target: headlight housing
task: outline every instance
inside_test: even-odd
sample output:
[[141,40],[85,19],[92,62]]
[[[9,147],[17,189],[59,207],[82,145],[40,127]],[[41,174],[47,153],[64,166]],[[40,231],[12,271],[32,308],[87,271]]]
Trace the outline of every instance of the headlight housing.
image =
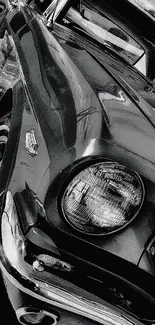
[[95,163],[79,172],[68,185],[63,194],[61,204],[63,214],[67,222],[75,229],[85,234],[94,235],[106,235],[118,230],[127,225],[137,214],[142,206],[144,195],[144,187],[141,179],[139,175],[128,168],[116,162],[104,161]]

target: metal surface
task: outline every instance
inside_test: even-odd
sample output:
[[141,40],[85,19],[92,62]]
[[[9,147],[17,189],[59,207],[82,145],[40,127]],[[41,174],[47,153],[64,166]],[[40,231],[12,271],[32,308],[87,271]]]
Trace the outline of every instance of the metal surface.
[[[84,39],[62,27],[55,31],[60,35],[58,39],[51,33],[37,16],[26,8],[21,8],[7,15],[7,20],[16,36],[16,45],[20,55],[20,61],[22,65],[23,81],[26,86],[26,93],[17,98],[22,98],[21,106],[23,111],[20,125],[21,129],[18,141],[18,148],[15,160],[15,167],[11,170],[9,187],[13,194],[24,191],[26,183],[34,194],[34,203],[37,198],[44,205],[46,194],[49,187],[63,169],[82,158],[92,156],[108,157],[124,164],[153,181],[154,169],[154,109],[155,103],[154,86],[127,65],[124,70],[124,63],[119,61],[92,45]],[[153,215],[153,210],[148,212],[147,206],[151,203],[154,207],[153,184],[147,185],[149,181],[146,180],[146,186],[150,186],[150,193],[147,198],[145,207],[141,215],[141,223],[138,218],[133,224],[115,237],[101,241],[94,244],[136,264],[143,250],[146,241],[155,227]],[[24,153],[25,145],[25,133],[33,129],[39,142],[38,156],[32,157]],[[65,229],[58,212],[56,218],[51,210],[51,202],[47,202],[48,218],[56,228]],[[57,240],[59,245],[65,246],[62,234]],[[23,212],[22,220],[31,212],[25,209],[25,217]],[[77,49],[74,35],[76,35],[79,46]],[[20,19],[22,26],[15,23]],[[36,214],[35,208],[31,213]],[[145,226],[146,232],[141,231]],[[29,20],[29,25],[25,23]]]
[[[122,313],[112,308],[105,303],[98,302],[97,296],[92,302],[92,297],[88,298],[88,294],[82,290],[81,291],[82,296],[77,295],[79,290],[77,286],[77,292],[75,293],[76,286],[67,289],[65,282],[59,282],[59,278],[53,275],[52,279],[50,281],[51,275],[43,271],[41,274],[34,270],[33,267],[24,261],[24,258],[26,251],[25,241],[20,228],[16,210],[11,193],[7,192],[6,203],[2,218],[2,232],[3,260],[1,263],[2,270],[12,283],[13,283],[22,291],[53,305],[84,316],[96,321],[101,324],[120,324],[127,325],[132,324],[132,320]],[[20,284],[14,275],[14,278],[11,273],[7,274],[10,267],[15,270],[20,276]],[[22,278],[25,283],[25,288],[22,284]],[[35,290],[31,289],[35,286]]]
[[[83,150],[82,155],[76,148],[72,155],[66,151],[73,146],[78,147],[80,143],[85,143],[90,139],[104,138],[108,136],[109,140],[122,146],[138,155],[137,159],[142,156],[149,161],[153,160],[153,147],[154,129],[144,116],[140,111],[145,107],[146,114],[154,116],[153,109],[146,103],[137,102],[140,107],[135,106],[126,93],[116,81],[92,58],[83,50],[78,50],[64,43],[64,50],[42,24],[38,21],[33,20],[31,23],[31,28],[22,33],[18,39],[24,62],[26,61],[26,69],[23,64],[24,73],[33,105],[35,109],[41,128],[35,120],[32,109],[24,109],[22,126],[16,162],[16,167],[11,179],[18,179],[21,172],[23,181],[26,179],[30,187],[34,192],[39,191],[38,195],[43,202],[49,184],[65,166],[84,155],[98,154],[102,155],[102,150],[95,151],[93,146],[88,150],[86,143],[87,152]],[[40,143],[39,152],[42,153],[32,160],[27,158],[23,154],[22,138],[30,125],[36,130],[37,138],[44,137],[42,146]],[[142,77],[140,82],[135,85],[144,96],[147,96],[147,92],[146,87],[147,83]],[[124,78],[131,82],[136,77],[136,73],[126,69]],[[43,57],[49,57],[55,73],[51,76],[50,64],[46,70]],[[107,126],[104,119],[105,109],[110,119],[111,126],[107,131]],[[53,163],[65,152],[63,159],[59,163],[55,165],[54,171],[51,173]],[[16,183],[12,181],[10,188],[14,187],[14,192],[17,191]],[[27,46],[28,42],[30,44],[31,52],[35,54],[34,57],[29,53]],[[154,101],[153,93],[148,92],[148,97]],[[48,181],[45,180],[45,187],[41,185],[42,179],[47,177]],[[60,80],[63,80],[63,85],[57,80],[56,75],[60,75]],[[70,95],[69,108],[67,103],[68,94]],[[99,89],[99,98],[94,94]],[[94,56],[100,55],[98,51],[94,52]],[[119,70],[123,69],[123,65],[119,64]],[[103,59],[107,62],[108,59],[105,55]],[[37,53],[36,47],[41,50]],[[85,62],[85,65],[81,65],[80,62]],[[23,17],[22,10],[19,15]],[[121,161],[122,157],[116,156]],[[51,162],[51,168],[47,168]],[[116,62],[116,67],[118,69],[118,63]],[[130,159],[129,164],[133,165]],[[26,10],[24,15],[28,15]],[[147,138],[145,131],[147,128]],[[55,47],[55,53],[52,51]],[[35,72],[37,69],[37,77]],[[53,86],[57,83],[57,87]]]
[[32,131],[26,133],[25,142],[25,146],[26,150],[29,154],[33,156],[38,155],[37,148],[38,150],[39,144],[35,136],[34,130],[30,130]]
[[[93,277],[95,272],[94,281],[103,281],[105,273],[118,280],[135,293],[146,298],[152,307],[152,313],[141,307],[139,319],[153,321],[155,296],[154,289],[154,268],[151,269],[151,275],[144,265],[138,268],[140,259],[144,252],[146,244],[155,230],[154,214],[155,210],[155,129],[155,85],[120,57],[103,47],[90,38],[71,27],[66,25],[55,19],[51,30],[36,11],[24,4],[13,8],[5,14],[0,35],[6,35],[6,41],[12,40],[14,63],[18,73],[11,77],[7,75],[6,82],[1,88],[4,94],[10,86],[12,90],[12,110],[10,131],[5,155],[0,174],[0,193],[4,202],[5,198],[2,194],[7,192],[7,203],[2,215],[2,236],[1,265],[2,271],[16,287],[39,300],[98,322],[102,324],[133,324],[135,320],[128,311],[123,311],[102,299],[102,285],[94,295],[92,288],[82,289],[74,281],[64,280],[62,276],[42,268],[38,270],[25,256],[33,254],[29,248],[40,251],[33,256],[40,256],[42,260],[53,253],[56,259],[66,258],[69,265],[77,264],[80,270]],[[79,235],[64,222],[59,209],[59,193],[62,187],[69,179],[75,167],[79,168],[103,157],[117,162],[135,171],[141,176],[146,192],[144,203],[135,220],[123,230],[106,238],[90,238]],[[63,2],[56,14],[62,13],[62,7],[67,5]],[[26,134],[31,138],[25,145]],[[7,28],[12,36],[4,33]],[[27,154],[26,149],[30,150],[33,155]],[[132,308],[131,313],[138,315]],[[49,260],[45,259],[48,267]],[[13,211],[14,203],[17,207]],[[51,270],[53,265],[50,259]]]
[[23,308],[19,308],[16,312],[16,315],[19,322],[24,325],[28,323],[25,321],[24,323],[24,319],[29,318],[27,317],[32,317],[32,323],[31,321],[27,322],[31,324],[40,324],[43,320],[44,322],[44,318],[48,317],[49,318],[48,323],[46,319],[46,324],[52,325],[56,325],[58,323],[59,319],[59,318],[56,314],[48,312],[43,310],[39,310],[39,311],[35,308],[25,307],[21,307]]

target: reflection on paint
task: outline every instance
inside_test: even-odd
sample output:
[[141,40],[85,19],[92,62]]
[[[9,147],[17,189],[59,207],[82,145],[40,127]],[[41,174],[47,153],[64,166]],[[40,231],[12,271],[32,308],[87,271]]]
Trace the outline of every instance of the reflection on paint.
[[0,39],[0,97],[4,94],[7,89],[11,87],[16,83],[20,76],[19,62],[18,61],[16,54],[15,48],[14,46],[12,37],[9,35],[7,30],[5,30],[5,31],[1,38]]

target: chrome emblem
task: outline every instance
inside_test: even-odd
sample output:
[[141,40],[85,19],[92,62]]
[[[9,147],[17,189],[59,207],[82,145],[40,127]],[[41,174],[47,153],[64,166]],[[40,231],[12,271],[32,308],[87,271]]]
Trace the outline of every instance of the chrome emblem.
[[31,132],[26,132],[25,146],[26,148],[27,153],[28,153],[32,156],[34,157],[35,155],[39,155],[38,154],[37,150],[39,146],[39,143],[35,135],[34,130],[29,131]]

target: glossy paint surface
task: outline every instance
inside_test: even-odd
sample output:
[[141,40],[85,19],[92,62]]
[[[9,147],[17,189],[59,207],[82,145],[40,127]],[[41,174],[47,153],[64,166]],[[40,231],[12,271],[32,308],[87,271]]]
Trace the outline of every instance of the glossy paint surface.
[[[110,270],[114,260],[113,272],[125,277],[130,281],[130,275],[127,269],[130,263],[135,271],[138,265],[153,274],[150,270],[139,263],[147,241],[155,230],[155,195],[155,87],[153,83],[139,74],[136,70],[107,51],[102,49],[70,29],[56,23],[51,30],[46,27],[44,21],[32,10],[22,6],[7,13],[5,20],[6,27],[13,38],[20,64],[20,74],[18,82],[13,88],[13,94],[12,127],[8,144],[8,149],[4,158],[6,162],[3,167],[0,175],[1,193],[7,188],[11,191],[15,199],[24,234],[28,234],[28,240],[38,245],[41,232],[44,238],[39,244],[45,248],[48,241],[48,251],[54,242],[55,253],[67,254],[94,264],[98,268]],[[65,184],[76,168],[81,168],[86,162],[90,163],[92,158],[113,160],[122,164],[140,174],[144,184],[145,192],[145,198],[143,206],[135,220],[125,228],[113,235],[96,237],[83,236],[75,231],[65,222],[59,207],[61,185]],[[38,144],[37,153],[33,156],[26,151],[26,134],[33,131]],[[125,268],[120,270],[126,260]]]
[[[38,17],[32,19],[33,15],[29,10],[24,8],[14,14],[8,13],[7,20],[13,34],[21,64],[27,91],[26,100],[23,111],[19,143],[15,164],[9,188],[13,193],[25,191],[25,183],[39,201],[43,204],[48,189],[61,171],[79,159],[91,156],[98,156],[113,159],[128,166],[145,177],[144,185],[147,190],[146,200],[140,214],[133,223],[124,230],[111,237],[97,239],[87,238],[86,242],[93,243],[99,247],[136,264],[137,264],[144,247],[145,243],[155,228],[153,207],[154,203],[153,195],[154,187],[152,176],[152,172],[154,168],[154,114],[155,98],[153,86],[129,67],[124,68],[124,64],[107,54],[96,50],[81,39],[78,44],[72,41],[74,34],[69,35],[70,32],[59,29],[59,37],[50,33]],[[38,156],[32,157],[25,152],[25,134],[33,129],[39,143]],[[54,218],[51,202],[47,200],[49,218],[53,226],[72,233],[71,229],[66,225],[58,213]],[[152,209],[146,212],[148,204],[152,204]],[[14,22],[19,22],[19,29]],[[141,231],[145,226],[146,232]]]

